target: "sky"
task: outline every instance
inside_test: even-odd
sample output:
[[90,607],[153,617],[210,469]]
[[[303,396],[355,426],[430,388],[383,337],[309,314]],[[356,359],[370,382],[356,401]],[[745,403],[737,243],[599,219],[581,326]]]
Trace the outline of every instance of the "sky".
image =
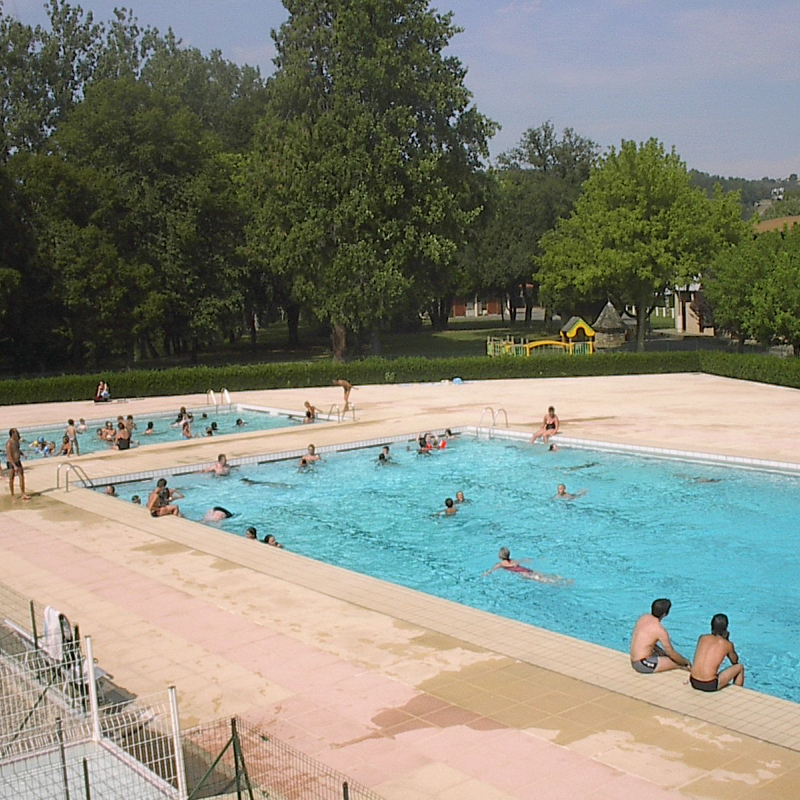
[[[800,171],[800,4],[795,0],[533,0],[444,0],[432,4],[438,11],[453,11],[455,23],[464,30],[452,40],[448,53],[457,56],[468,69],[466,83],[479,110],[503,126],[490,145],[493,158],[516,145],[524,132],[549,120],[559,131],[568,126],[606,148],[625,139],[640,141],[655,137],[677,151],[689,167],[713,174],[757,179],[765,176],[780,178]],[[269,33],[289,16],[279,0],[73,0],[98,21],[110,20],[116,4],[132,8],[140,23],[165,31],[170,27],[183,42],[206,52],[218,48],[228,60],[260,66],[264,76],[273,72],[274,47]],[[47,23],[43,0],[3,0],[4,12],[28,24]]]

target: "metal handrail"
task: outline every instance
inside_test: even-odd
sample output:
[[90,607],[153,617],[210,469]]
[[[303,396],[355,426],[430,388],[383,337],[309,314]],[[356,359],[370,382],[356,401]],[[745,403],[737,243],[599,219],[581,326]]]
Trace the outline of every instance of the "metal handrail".
[[485,414],[486,416],[487,411],[491,413],[492,421],[493,423],[495,418],[495,413],[493,407],[485,407],[480,417],[478,425],[476,429],[476,433],[479,437],[481,430],[481,425],[483,421]]
[[219,404],[215,394],[213,390],[209,389],[206,393],[206,400],[209,405],[214,405],[216,408]]
[[496,426],[501,413],[503,414],[505,421],[505,427],[508,428],[509,424],[508,416],[506,411],[504,408],[500,408],[495,412],[493,413],[493,417],[491,426],[489,430],[489,436],[491,436],[491,432]]
[[57,471],[57,484],[56,489],[60,488],[61,467],[65,468],[65,492],[69,492],[69,476],[71,472],[76,472],[80,480],[88,484],[90,488],[95,488],[92,480],[81,466],[76,464],[59,464]]

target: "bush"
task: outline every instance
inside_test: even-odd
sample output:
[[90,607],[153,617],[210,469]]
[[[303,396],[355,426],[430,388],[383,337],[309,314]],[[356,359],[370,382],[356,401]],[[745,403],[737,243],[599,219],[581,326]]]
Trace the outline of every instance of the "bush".
[[107,379],[114,397],[135,397],[203,393],[211,387],[217,391],[224,387],[232,391],[323,386],[329,385],[338,377],[345,377],[355,384],[373,384],[433,382],[460,377],[465,380],[616,375],[699,371],[700,366],[697,352],[627,353],[601,354],[589,357],[552,354],[523,358],[503,357],[499,358],[473,357],[434,359],[407,357],[393,359],[371,358],[340,365],[332,361],[130,371],[102,375],[66,376],[0,382],[0,405],[83,400],[90,399],[100,378]]
[[701,352],[700,357],[700,369],[704,372],[720,376],[795,388],[800,388],[800,360],[793,358],[780,358],[757,354],[732,354],[708,352]]

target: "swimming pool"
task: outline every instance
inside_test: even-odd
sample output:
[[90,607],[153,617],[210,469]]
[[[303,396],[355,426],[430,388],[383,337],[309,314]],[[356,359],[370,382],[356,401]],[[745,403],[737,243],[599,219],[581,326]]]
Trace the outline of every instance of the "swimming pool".
[[[194,416],[192,430],[195,437],[204,438],[205,430],[215,424],[213,436],[268,430],[302,424],[303,418],[299,411],[295,415],[273,409],[260,409],[249,406],[216,407],[215,406],[188,409]],[[180,427],[175,425],[178,408],[175,413],[139,415],[134,419],[138,428],[134,431],[133,440],[141,446],[183,441]],[[96,431],[110,421],[116,429],[118,415],[127,416],[124,406],[108,407],[107,417],[94,418],[87,422],[87,431],[79,436],[80,455],[107,451],[111,449],[109,444],[98,437]],[[41,457],[32,451],[30,445],[42,436],[47,441],[55,441],[57,453],[66,427],[66,419],[63,425],[20,429],[24,451],[30,459]],[[143,435],[149,421],[153,422],[153,434]],[[235,424],[239,418],[246,424],[240,427]]]
[[[730,617],[732,638],[747,669],[747,686],[800,702],[800,623],[795,612],[799,600],[800,548],[795,538],[800,516],[800,477],[718,466],[562,448],[557,452],[512,441],[486,441],[464,436],[444,451],[422,457],[400,445],[392,445],[393,465],[377,466],[378,448],[325,455],[319,464],[300,472],[296,460],[238,467],[230,476],[194,475],[174,476],[169,483],[187,496],[179,503],[185,516],[199,520],[213,504],[229,508],[235,515],[218,527],[240,536],[252,524],[262,537],[271,532],[291,551],[448,599],[626,652],[632,624],[657,596],[671,597],[674,607],[666,623],[677,649],[691,659],[698,634],[707,632],[711,615],[722,611]],[[531,557],[533,568],[573,579],[572,587],[547,586],[499,572],[483,578],[503,544],[518,558]],[[454,517],[433,516],[460,488],[469,500]],[[572,491],[586,487],[588,494],[573,501],[551,499],[559,482]],[[119,488],[123,497],[146,493],[153,481]]]

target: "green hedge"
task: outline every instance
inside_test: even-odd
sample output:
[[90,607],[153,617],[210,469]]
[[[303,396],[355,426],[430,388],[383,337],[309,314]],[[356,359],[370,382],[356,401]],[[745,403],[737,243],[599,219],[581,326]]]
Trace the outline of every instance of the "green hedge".
[[213,367],[178,368],[165,370],[132,371],[80,376],[70,375],[36,379],[0,381],[0,405],[83,400],[90,400],[101,377],[109,382],[113,398],[203,393],[212,387],[216,392],[224,387],[231,391],[320,386],[330,385],[335,378],[344,377],[356,384],[383,384],[417,382],[436,382],[458,376],[465,380],[616,375],[699,371],[699,360],[697,352],[670,353],[649,353],[601,354],[591,357],[573,357],[555,354],[523,358],[505,358],[471,357],[436,359],[409,357],[393,359],[372,358],[341,364],[330,361]]
[[800,360],[795,358],[782,358],[757,354],[744,355],[709,352],[700,352],[700,370],[709,374],[794,388],[800,388]]

